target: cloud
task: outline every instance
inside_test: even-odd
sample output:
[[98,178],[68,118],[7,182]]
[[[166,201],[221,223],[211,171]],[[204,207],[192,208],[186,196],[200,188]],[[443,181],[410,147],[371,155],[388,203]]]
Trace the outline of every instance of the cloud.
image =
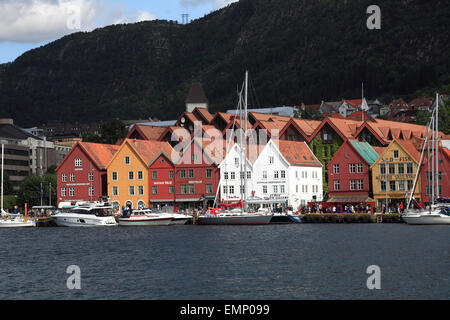
[[237,0],[180,0],[180,5],[184,7],[194,7],[204,5],[211,4],[214,9],[216,10],[224,7],[230,4],[239,1]]
[[0,42],[10,41],[11,42],[31,42],[36,43],[55,39],[74,32],[83,31],[90,31],[96,28],[111,24],[126,23],[130,23],[157,19],[156,15],[146,11],[137,11],[129,10],[125,4],[121,2],[113,3],[113,0],[1,0],[0,5]]

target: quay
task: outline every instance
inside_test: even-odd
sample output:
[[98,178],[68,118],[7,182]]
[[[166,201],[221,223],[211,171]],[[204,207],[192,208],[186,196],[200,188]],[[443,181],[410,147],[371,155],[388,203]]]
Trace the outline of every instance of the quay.
[[367,214],[347,214],[343,213],[335,214],[310,213],[301,215],[302,223],[404,223],[404,222],[400,214],[377,214],[373,215]]

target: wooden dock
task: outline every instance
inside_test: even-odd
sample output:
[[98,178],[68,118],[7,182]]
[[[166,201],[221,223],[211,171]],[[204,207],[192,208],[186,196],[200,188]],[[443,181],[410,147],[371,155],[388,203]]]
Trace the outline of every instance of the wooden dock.
[[338,214],[319,214],[313,213],[311,214],[305,214],[301,215],[302,223],[404,223],[403,219],[402,219],[400,214],[378,214],[374,215],[366,214],[344,214],[346,213]]

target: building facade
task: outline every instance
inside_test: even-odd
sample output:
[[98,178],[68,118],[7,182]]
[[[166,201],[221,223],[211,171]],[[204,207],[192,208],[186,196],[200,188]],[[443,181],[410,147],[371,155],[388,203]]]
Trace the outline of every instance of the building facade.
[[107,196],[107,177],[106,166],[117,150],[119,146],[93,143],[79,142],[78,141],[56,170],[57,176],[57,193],[58,205],[71,204],[75,204],[76,202],[97,201]]
[[[376,161],[371,165],[372,177],[373,198],[376,202],[377,210],[382,211],[385,207],[395,208],[402,202],[404,207],[407,204],[408,198],[411,194],[419,165],[420,155],[416,146],[410,141],[398,140],[394,139],[385,149]],[[419,204],[422,200],[421,187],[422,183],[419,175],[417,181],[414,194],[415,199]]]
[[332,207],[336,207],[337,212],[344,212],[346,207],[354,206],[358,210],[363,210],[369,205],[372,209],[375,204],[372,196],[372,182],[370,170],[370,166],[378,159],[378,153],[368,143],[351,140],[347,140],[339,149],[328,164],[329,186],[329,199],[326,204]]

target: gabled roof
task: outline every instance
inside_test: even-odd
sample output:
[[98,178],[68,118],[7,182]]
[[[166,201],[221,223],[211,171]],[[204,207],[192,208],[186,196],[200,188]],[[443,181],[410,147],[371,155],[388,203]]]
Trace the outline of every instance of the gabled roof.
[[[204,119],[203,120],[208,124],[211,122],[214,117],[207,109],[197,107],[191,112],[200,120]],[[200,116],[195,115],[198,113],[199,115]],[[202,119],[199,119],[199,116],[202,118]]]
[[125,141],[127,141],[129,145],[131,145],[142,158],[149,167],[153,162],[160,154],[164,154],[169,161],[173,162],[179,159],[172,159],[172,155],[173,149],[169,143],[164,141],[142,140],[133,140],[129,139]]
[[313,166],[322,167],[322,165],[305,142],[294,141],[282,140],[278,140],[273,143],[278,144],[278,148],[280,152],[290,165],[299,166]]
[[100,170],[105,170],[109,162],[120,147],[121,146],[115,145],[105,144],[82,142],[77,142],[72,148],[70,152],[66,156],[59,166],[57,167],[55,171],[58,171],[63,164],[77,148],[80,148],[90,159],[95,166]]
[[125,138],[126,139],[130,138],[133,133],[137,131],[145,140],[158,140],[161,135],[166,129],[166,127],[141,125],[137,124],[135,125],[134,125]]
[[371,165],[378,159],[379,155],[377,152],[369,143],[365,142],[361,142],[354,140],[349,140],[349,142],[353,147],[369,165],[370,166]]
[[356,108],[362,104],[362,99],[356,99],[350,100],[344,99],[346,100],[342,100],[351,106],[355,108]]
[[326,117],[309,138],[309,143],[318,134],[325,124],[329,124],[335,131],[343,140],[350,139],[354,138],[354,136],[358,128],[362,123],[357,121],[346,119],[342,119]]
[[282,136],[287,129],[291,126],[293,126],[305,139],[306,140],[309,136],[313,134],[314,130],[321,124],[321,121],[314,120],[310,120],[298,118],[291,118],[286,124],[280,132],[280,136]]
[[174,162],[174,159],[172,159],[172,153],[173,149],[168,142],[163,141],[147,140],[125,139],[122,144],[114,155],[105,167],[109,167],[117,155],[126,145],[130,146],[146,166],[149,167],[153,162],[156,159],[163,153],[169,161]]

